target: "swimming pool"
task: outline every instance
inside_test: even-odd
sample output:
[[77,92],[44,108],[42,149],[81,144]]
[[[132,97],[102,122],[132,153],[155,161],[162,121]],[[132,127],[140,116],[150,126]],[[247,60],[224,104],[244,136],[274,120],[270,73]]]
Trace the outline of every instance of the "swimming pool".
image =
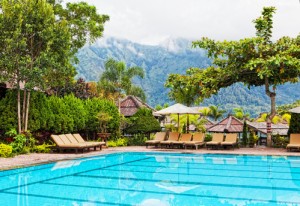
[[86,206],[101,205],[116,205],[127,206],[131,205],[148,206],[160,205],[164,206],[223,205],[300,205],[300,157],[274,156],[248,156],[244,155],[190,154],[156,153],[116,153],[112,154],[60,162],[0,172],[0,206],[28,206],[43,205],[47,206],[60,205]]

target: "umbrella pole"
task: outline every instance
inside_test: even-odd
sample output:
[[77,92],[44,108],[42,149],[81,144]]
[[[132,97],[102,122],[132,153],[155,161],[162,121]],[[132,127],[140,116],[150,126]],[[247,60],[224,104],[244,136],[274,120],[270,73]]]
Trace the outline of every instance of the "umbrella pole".
[[186,129],[187,133],[189,133],[189,114],[187,114],[187,126],[186,124],[187,128]]
[[179,133],[179,127],[180,129],[179,124],[180,124],[179,121],[179,112],[178,114],[178,126],[177,130]]

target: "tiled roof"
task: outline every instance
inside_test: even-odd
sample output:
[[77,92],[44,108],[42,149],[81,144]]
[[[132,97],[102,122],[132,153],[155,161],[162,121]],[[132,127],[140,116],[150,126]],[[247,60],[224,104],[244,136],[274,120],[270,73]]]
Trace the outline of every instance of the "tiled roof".
[[237,133],[241,133],[243,130],[243,122],[240,120],[231,115],[228,116],[228,117],[222,120],[216,124],[211,127],[207,129],[207,131],[212,132],[220,132]]
[[154,112],[157,111],[146,103],[143,102],[138,98],[134,96],[130,95],[127,95],[122,101],[121,99],[120,106],[120,110],[123,115],[128,117],[134,115],[138,110],[138,109],[142,108],[146,108],[150,109]]
[[[280,135],[284,135],[286,136],[288,132],[289,126],[286,124],[279,123],[277,124],[271,124],[272,132],[273,135],[279,134]],[[260,132],[264,134],[267,134],[267,126],[266,122],[248,122],[247,120],[247,125],[251,128]]]

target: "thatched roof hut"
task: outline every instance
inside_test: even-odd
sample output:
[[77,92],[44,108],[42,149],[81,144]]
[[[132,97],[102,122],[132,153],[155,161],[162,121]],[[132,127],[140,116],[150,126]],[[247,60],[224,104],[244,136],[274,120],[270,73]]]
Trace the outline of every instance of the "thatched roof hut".
[[[134,115],[140,108],[146,108],[151,110],[154,112],[156,112],[156,110],[146,103],[141,100],[137,97],[131,95],[127,95],[124,99],[121,100],[120,105],[120,110],[121,114],[122,114],[126,117],[130,117]],[[159,115],[153,115],[156,116],[161,116]]]
[[243,122],[235,117],[231,115],[229,115],[229,116],[207,129],[208,132],[225,133],[242,133],[243,129]]

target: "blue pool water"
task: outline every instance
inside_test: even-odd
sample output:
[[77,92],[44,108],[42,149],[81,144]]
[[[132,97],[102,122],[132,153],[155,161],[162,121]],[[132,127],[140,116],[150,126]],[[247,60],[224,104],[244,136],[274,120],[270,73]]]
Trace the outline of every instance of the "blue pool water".
[[70,205],[74,206],[115,205],[127,206],[131,205],[146,206],[153,206],[160,205],[165,206],[234,205],[238,206],[251,205],[287,205],[291,206],[300,205],[300,157],[228,155],[204,154],[206,155],[159,153],[116,153],[88,158],[60,162],[0,172],[0,206],[41,206]]

